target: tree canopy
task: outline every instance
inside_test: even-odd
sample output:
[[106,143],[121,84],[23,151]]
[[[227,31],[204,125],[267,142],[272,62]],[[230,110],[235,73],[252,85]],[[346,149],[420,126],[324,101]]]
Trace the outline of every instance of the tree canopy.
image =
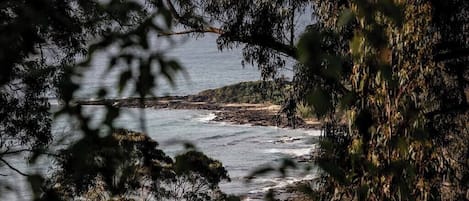
[[[467,199],[468,186],[467,181],[468,175],[468,107],[467,92],[469,76],[468,70],[469,46],[467,42],[469,30],[468,3],[464,1],[363,1],[359,0],[335,1],[208,1],[201,0],[196,2],[178,1],[166,1],[177,21],[188,30],[171,34],[202,33],[214,33],[219,35],[218,44],[221,49],[239,45],[243,46],[245,61],[258,63],[265,77],[275,75],[275,70],[284,66],[286,56],[296,60],[294,81],[297,98],[308,102],[316,115],[326,121],[328,137],[322,144],[324,154],[317,160],[325,173],[322,189],[311,196],[321,199],[330,200],[412,200]],[[312,17],[300,37],[295,36],[299,14]]]
[[[291,0],[254,1],[176,0],[127,1],[21,0],[9,0],[0,2],[0,63],[2,67],[0,78],[1,127],[0,152],[1,165],[11,166],[3,157],[20,152],[33,152],[33,160],[52,139],[50,105],[46,98],[49,93],[57,93],[63,105],[57,115],[68,115],[76,119],[84,137],[63,152],[73,160],[62,158],[62,168],[67,176],[78,172],[66,172],[75,157],[103,158],[107,152],[98,148],[114,147],[121,141],[113,139],[114,121],[120,110],[108,104],[105,118],[98,128],[90,127],[90,114],[84,113],[82,107],[74,103],[74,94],[80,86],[80,78],[91,62],[95,53],[114,47],[120,51],[111,57],[107,68],[121,65],[128,68],[120,74],[118,88],[122,90],[129,82],[136,85],[135,95],[143,99],[149,96],[157,78],[163,77],[172,82],[172,74],[181,71],[181,66],[162,52],[151,48],[150,37],[180,34],[218,34],[218,44],[220,49],[242,46],[243,50],[243,62],[258,64],[264,78],[275,78],[278,70],[285,67],[288,59],[295,60],[292,93],[294,99],[307,103],[315,115],[324,121],[327,135],[321,143],[322,155],[315,161],[324,170],[318,188],[303,189],[314,199],[323,200],[459,200],[468,199],[469,187],[468,107],[469,69],[469,2],[462,0],[436,1],[367,0],[313,1]],[[183,175],[193,181],[179,165],[187,163],[198,164],[201,168],[195,170],[198,181],[205,179],[210,189],[227,175],[221,167],[211,172],[215,161],[192,150],[173,161],[168,160],[153,145],[150,152],[137,149],[131,153],[123,150],[115,157],[124,164],[119,171],[109,170],[94,163],[83,166],[90,177],[87,184],[96,186],[98,182],[117,183],[112,177],[122,175],[120,171],[132,169],[127,176],[142,176],[130,162],[118,157],[159,152],[149,158],[162,162],[149,164],[151,168],[165,163],[173,168],[173,175]],[[72,178],[69,193],[86,192],[74,178],[57,175],[57,184]],[[118,197],[133,192],[122,192],[104,184],[102,191]],[[115,161],[110,158],[104,162],[117,169]],[[95,152],[83,153],[83,147],[94,148]],[[124,186],[135,184],[123,176]],[[38,196],[40,182],[32,182]],[[42,177],[34,174],[30,181],[40,181]],[[104,88],[97,93],[103,98],[107,92]],[[26,149],[14,149],[16,145],[23,145]],[[139,72],[131,71],[132,66],[136,66]],[[100,138],[103,131],[108,138]],[[145,176],[154,176],[150,170]],[[196,172],[208,168],[209,172]],[[204,199],[212,199],[198,193]]]
[[[112,1],[108,6],[104,6],[94,1],[68,1],[42,0],[40,1],[1,1],[0,6],[0,15],[1,21],[0,30],[0,63],[2,67],[2,73],[0,77],[1,125],[2,133],[0,143],[1,152],[0,157],[14,150],[9,150],[9,146],[22,144],[31,149],[39,149],[50,142],[52,137],[50,129],[51,123],[49,98],[58,91],[58,84],[62,74],[66,71],[66,66],[75,64],[77,57],[88,53],[92,54],[88,48],[93,37],[101,37],[106,33],[110,33],[112,29],[117,29],[119,24],[131,24],[140,21],[146,10],[131,2],[119,3]],[[73,93],[74,88],[67,88],[67,93]],[[122,6],[128,7],[122,11],[116,10]],[[59,92],[65,98],[71,95]],[[113,14],[119,12],[119,16]]]
[[[95,55],[110,48],[115,48],[117,53],[107,63],[108,70],[122,65],[128,69],[120,73],[119,85],[115,87],[121,90],[132,83],[137,87],[133,94],[143,99],[151,94],[157,79],[164,78],[172,84],[173,75],[183,69],[176,61],[166,57],[163,50],[152,47],[151,38],[170,29],[172,22],[167,8],[159,1],[127,1],[113,0],[105,2],[91,0],[81,1],[46,0],[42,1],[1,1],[0,6],[0,46],[0,63],[3,69],[0,78],[1,108],[0,167],[13,170],[29,179],[33,200],[65,200],[86,198],[94,200],[152,198],[159,200],[169,199],[208,200],[229,198],[218,189],[218,183],[222,180],[229,180],[227,173],[220,162],[209,158],[192,147],[176,157],[174,161],[165,155],[163,151],[156,148],[157,144],[144,134],[115,129],[113,120],[119,116],[120,110],[110,105],[106,105],[105,118],[96,126],[91,126],[92,114],[85,112],[83,107],[75,103],[75,94],[80,87],[83,74],[89,67]],[[12,155],[27,156],[29,163],[34,164],[38,157],[46,154],[54,157],[57,167],[50,179],[38,172],[24,172],[8,162]],[[66,115],[80,130],[71,132],[77,136],[72,139],[60,139],[62,136],[53,136],[51,129],[52,118]],[[72,143],[58,153],[49,153],[48,145],[52,140],[56,141],[67,140]],[[51,114],[50,97],[58,97],[58,111]],[[104,87],[97,92],[98,97],[105,97],[108,91]],[[11,185],[1,180],[0,187],[11,190]],[[141,128],[145,128],[143,119]],[[145,195],[137,194],[144,191]]]

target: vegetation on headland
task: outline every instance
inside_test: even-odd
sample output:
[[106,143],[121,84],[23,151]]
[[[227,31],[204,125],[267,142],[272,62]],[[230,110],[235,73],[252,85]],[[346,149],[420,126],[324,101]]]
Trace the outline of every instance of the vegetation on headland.
[[[291,83],[286,81],[281,85],[272,81],[247,81],[212,89],[208,89],[192,95],[178,96],[151,97],[142,99],[145,103],[145,107],[153,107],[157,101],[166,102],[172,102],[185,101],[194,103],[199,102],[204,102],[208,104],[242,103],[259,104],[269,104],[282,105],[286,96],[286,93],[291,89]],[[123,107],[140,107],[139,97],[130,97],[128,98],[106,98],[95,100],[76,100],[77,103],[83,105],[91,105],[93,104],[98,105],[112,104]],[[198,109],[190,107],[186,109]]]
[[287,81],[283,81],[281,84],[277,82],[271,81],[251,81],[249,82],[243,82],[215,89],[205,90],[201,92],[194,96],[196,100],[201,100],[206,102],[225,103],[257,103],[255,104],[269,103],[278,105],[282,105],[287,95],[285,94],[289,91],[291,87],[291,83]]
[[300,128],[309,129],[313,128],[317,129],[321,128],[321,123],[312,115],[310,107],[302,103],[297,104],[297,114],[294,118],[294,122],[289,121],[289,117],[282,112],[282,106],[285,102],[285,93],[291,85],[288,81],[281,87],[272,81],[248,81],[213,89],[208,89],[194,95],[180,96],[170,96],[149,98],[145,98],[142,105],[139,98],[112,99],[92,100],[80,100],[75,103],[82,105],[111,105],[114,107],[142,107],[158,109],[186,109],[209,110],[215,111],[216,117],[212,120],[237,124],[245,124],[261,126],[275,126],[283,128]]

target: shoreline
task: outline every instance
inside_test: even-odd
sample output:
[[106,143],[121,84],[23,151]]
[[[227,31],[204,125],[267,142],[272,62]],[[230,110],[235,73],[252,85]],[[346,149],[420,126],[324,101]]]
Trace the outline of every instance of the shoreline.
[[[239,125],[266,126],[272,126],[281,128],[315,130],[321,129],[322,125],[319,121],[312,119],[304,119],[296,117],[296,125],[294,128],[289,124],[285,115],[279,115],[278,111],[282,108],[280,105],[269,103],[220,103],[205,101],[203,97],[197,97],[197,95],[191,95],[187,96],[170,96],[154,98],[147,98],[143,100],[136,98],[124,98],[96,100],[84,100],[76,101],[76,104],[83,105],[92,105],[96,106],[105,105],[110,105],[114,107],[125,108],[148,108],[152,109],[195,110],[205,110],[210,111],[216,116],[209,121],[219,122],[224,122]],[[275,197],[288,201],[293,200],[298,201],[303,200],[307,200],[302,193],[297,190],[297,185],[311,185],[312,180],[306,179],[293,182],[281,187],[272,187]],[[263,200],[265,192],[249,193],[243,196],[245,199],[241,200]],[[298,163],[302,163],[310,161],[317,154],[315,150],[306,156],[292,157]]]
[[[204,110],[212,112],[216,116],[209,121],[216,122],[223,122],[236,125],[244,125],[285,128],[289,129],[322,130],[323,124],[316,119],[309,118],[303,119],[297,115],[294,120],[295,126],[290,125],[289,121],[285,114],[279,113],[282,109],[278,94],[274,96],[266,96],[263,91],[264,89],[259,87],[260,82],[243,82],[237,84],[215,89],[206,90],[194,95],[180,96],[171,96],[144,98],[116,98],[97,100],[79,100],[74,103],[81,105],[111,106],[119,108],[139,108],[181,110]],[[310,184],[311,179],[306,179],[293,182],[285,186],[279,187],[274,186],[270,188],[274,191],[275,196],[284,200],[305,200],[302,193],[297,190],[296,186],[303,184]],[[317,155],[317,151],[313,150],[308,155],[291,158],[300,163],[310,162]],[[265,192],[247,193],[242,198],[250,200],[262,200]]]
[[169,96],[153,98],[145,98],[143,101],[139,98],[125,98],[94,100],[82,100],[76,101],[76,104],[83,105],[109,105],[120,108],[140,108],[163,109],[174,109],[203,110],[213,111],[216,117],[210,121],[224,122],[241,125],[266,126],[273,126],[281,128],[302,129],[321,129],[322,123],[314,119],[304,119],[298,116],[295,117],[295,125],[293,126],[289,124],[287,117],[279,112],[282,106],[270,103],[221,103],[206,101],[209,97],[202,97],[198,95],[190,95],[188,96]]

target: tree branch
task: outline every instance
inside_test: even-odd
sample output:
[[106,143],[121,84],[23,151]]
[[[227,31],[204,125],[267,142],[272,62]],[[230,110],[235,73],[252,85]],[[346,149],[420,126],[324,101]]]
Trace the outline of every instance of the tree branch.
[[241,36],[237,33],[224,31],[220,28],[215,27],[207,25],[200,25],[192,22],[180,16],[174,5],[170,0],[165,0],[170,12],[174,19],[181,24],[193,29],[184,31],[171,33],[164,33],[160,34],[161,36],[178,35],[194,33],[214,33],[226,38],[234,42],[238,42],[243,43],[269,48],[276,51],[283,53],[292,58],[297,59],[297,52],[296,48],[292,45],[288,45],[276,40],[275,38],[260,36]]
[[177,32],[173,32],[161,33],[157,36],[162,36],[181,35],[195,33],[212,33],[217,34],[221,36],[226,36],[230,40],[234,42],[238,42],[243,43],[269,48],[285,54],[287,56],[291,57],[295,59],[297,58],[296,49],[294,46],[284,44],[273,39],[263,38],[258,40],[257,37],[242,37],[232,33],[226,33],[222,30],[218,28],[212,27],[208,27],[204,29],[194,29]]
[[221,29],[212,27],[210,27],[206,29],[196,29],[188,30],[177,32],[164,32],[157,35],[160,36],[166,36],[177,35],[181,35],[195,33],[210,33],[219,34],[219,35],[223,34],[223,31]]
[[184,18],[179,14],[171,0],[166,0],[166,4],[168,5],[169,9],[170,12],[173,18],[179,23],[193,29],[185,31],[170,33],[164,33],[160,35],[177,35],[193,33],[213,33],[220,34],[220,35],[224,33],[222,29],[204,24],[200,25],[190,21],[188,19]]
[[29,149],[22,149],[9,151],[9,149],[8,149],[5,151],[0,153],[0,156],[8,155],[13,154],[17,154],[23,152],[30,152],[43,154],[53,156],[58,157],[59,155],[52,153],[46,152],[42,152],[37,150]]
[[257,46],[269,48],[276,51],[281,52],[292,58],[297,59],[297,51],[296,47],[288,45],[285,44],[278,41],[273,38],[269,38],[258,36],[260,37],[252,36],[244,36],[244,37],[230,33],[229,33],[228,39],[233,41],[250,44],[253,45],[257,45]]
[[196,24],[192,22],[191,22],[185,18],[181,17],[177,10],[176,9],[174,5],[171,1],[172,0],[166,0],[166,2],[169,8],[169,10],[173,18],[178,22],[189,27],[196,28],[194,27],[199,27],[201,26]]
[[11,165],[5,160],[2,158],[0,158],[1,163],[2,162],[6,165],[11,169],[18,173],[19,174],[23,176],[31,176],[27,174],[22,172]]

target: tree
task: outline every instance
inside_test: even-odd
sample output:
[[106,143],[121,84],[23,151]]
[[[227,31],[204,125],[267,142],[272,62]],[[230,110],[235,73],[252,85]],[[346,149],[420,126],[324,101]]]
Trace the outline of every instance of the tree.
[[[158,144],[147,136],[143,134],[121,129],[118,129],[110,136],[92,141],[83,141],[63,151],[58,164],[59,169],[49,182],[48,190],[41,200],[73,200],[77,199],[96,200],[197,200],[221,200],[227,197],[218,187],[219,182],[229,179],[227,172],[220,162],[209,158],[200,152],[190,149],[183,154],[176,156],[174,161],[161,150],[156,148]],[[87,152],[84,154],[76,154],[81,152]]]
[[[0,6],[1,29],[0,42],[0,62],[2,69],[0,80],[1,123],[0,156],[4,165],[9,165],[3,157],[20,152],[37,152],[50,142],[52,138],[50,129],[51,123],[50,108],[48,97],[57,91],[56,83],[60,74],[64,72],[64,66],[73,64],[78,56],[87,53],[87,42],[94,37],[102,36],[108,29],[113,28],[112,24],[130,24],[135,23],[139,20],[131,18],[124,13],[118,18],[110,14],[120,6],[129,6],[128,15],[132,12],[137,16],[145,13],[143,9],[137,10],[132,3],[117,5],[115,1],[106,8],[94,1],[66,1],[43,0],[39,1],[1,1]],[[21,144],[24,149],[18,150],[14,149]]]
[[[90,0],[81,1],[47,0],[34,1],[24,0],[22,1],[1,1],[0,6],[0,46],[0,62],[3,70],[0,78],[1,126],[2,134],[0,140],[0,163],[22,175],[27,176],[31,184],[34,199],[57,200],[75,199],[84,196],[96,196],[106,199],[133,199],[137,191],[146,187],[144,183],[150,181],[149,195],[157,198],[181,196],[188,200],[210,200],[216,197],[222,199],[229,197],[218,191],[218,183],[223,179],[229,179],[221,163],[209,158],[202,153],[191,150],[179,156],[173,161],[156,148],[157,143],[150,140],[145,135],[115,129],[112,121],[118,117],[120,110],[110,105],[106,105],[106,117],[98,127],[90,127],[91,114],[84,112],[82,106],[75,104],[74,94],[80,87],[80,79],[96,53],[113,47],[118,49],[118,53],[111,58],[108,64],[109,70],[120,64],[128,69],[120,74],[119,87],[120,91],[132,82],[136,87],[134,94],[139,96],[143,103],[143,98],[150,96],[158,75],[172,83],[172,76],[183,69],[176,61],[165,57],[163,50],[154,50],[149,42],[151,36],[168,30],[171,26],[171,17],[166,7],[159,1],[127,1],[113,0],[106,2]],[[54,153],[59,167],[53,178],[44,178],[44,175],[22,172],[9,163],[5,157],[15,154],[27,153],[32,163],[47,151],[47,145],[52,141],[50,107],[48,97],[51,93],[56,95],[61,103],[55,116],[67,116],[78,125],[83,136],[59,153]],[[166,190],[175,182],[185,182],[198,187],[190,190],[178,186],[185,192],[173,195],[173,190]],[[106,96],[107,90],[103,88],[96,93],[101,98]],[[93,195],[87,193],[94,187],[103,190]],[[188,169],[187,163],[197,163],[196,168]],[[133,66],[137,66],[137,71],[132,70]],[[142,118],[142,129],[145,124]],[[153,73],[156,69],[160,74]],[[45,185],[45,180],[51,184]]]
[[[194,2],[166,0],[176,21],[188,30],[167,34],[214,33],[219,35],[218,44],[221,49],[244,43],[244,61],[257,62],[265,77],[275,75],[275,69],[283,67],[285,56],[297,60],[294,79],[298,98],[306,100],[317,115],[327,122],[329,138],[322,143],[324,154],[317,161],[325,172],[322,190],[317,191],[318,198],[329,200],[419,200],[450,199],[457,200],[466,199],[468,171],[468,109],[467,92],[469,76],[468,69],[468,3],[464,1],[350,1],[213,1],[205,0]],[[314,18],[296,42],[294,19],[308,5],[312,7]]]
[[[332,105],[330,113],[340,105],[345,111],[350,122],[347,134],[350,140],[338,148],[331,147],[335,154],[340,153],[339,158],[331,152],[326,154],[320,161],[324,168],[331,176],[326,182],[334,194],[327,193],[333,199],[404,200],[415,200],[464,199],[468,189],[465,179],[468,174],[468,163],[464,160],[468,153],[468,147],[460,144],[462,139],[467,139],[468,102],[465,93],[469,79],[467,62],[469,55],[460,53],[468,47],[463,38],[467,36],[467,31],[460,27],[467,27],[468,17],[457,18],[453,16],[467,16],[467,3],[460,1],[449,1],[445,3],[430,1],[385,2],[348,1],[339,3],[318,3],[319,16],[325,27],[338,33],[349,32],[354,34],[340,34],[350,43],[338,54],[348,65],[341,65],[351,71],[339,71],[340,77],[346,77],[338,82],[346,89],[345,93],[339,91],[337,101],[328,97],[325,105]],[[324,14],[336,9],[340,14],[329,16]],[[312,100],[312,106],[321,107],[321,102]],[[332,63],[326,61],[326,65],[319,68],[331,68]],[[340,42],[341,38],[336,36],[336,41]],[[306,54],[312,54],[307,49]],[[326,53],[326,60],[330,53]]]
[[[34,69],[52,66],[46,61],[40,61],[40,45],[63,47],[59,64],[63,66],[57,88],[65,105],[59,114],[67,114],[76,118],[85,136],[79,142],[98,142],[100,129],[89,128],[89,115],[83,113],[81,107],[73,103],[73,93],[79,86],[75,79],[90,61],[93,53],[115,45],[122,51],[112,57],[109,64],[111,68],[119,63],[130,67],[134,62],[139,68],[139,74],[129,70],[120,75],[120,88],[133,81],[137,87],[136,94],[143,100],[154,87],[152,69],[157,68],[171,81],[171,74],[180,70],[180,66],[160,52],[152,52],[148,46],[148,33],[160,35],[213,33],[219,35],[218,42],[220,49],[243,45],[244,62],[257,63],[265,79],[275,77],[277,70],[284,67],[288,58],[298,61],[294,68],[295,98],[307,101],[316,115],[326,121],[331,134],[321,145],[324,154],[317,161],[324,171],[321,188],[315,192],[318,198],[341,200],[391,200],[464,199],[468,190],[468,104],[465,91],[468,87],[468,3],[460,0],[438,1],[363,0],[325,1],[278,0],[274,1],[182,1],[178,0],[150,1],[150,8],[135,2],[111,1],[105,5],[91,1],[44,1],[40,4],[35,1],[6,1],[1,3],[2,27],[2,43],[1,62],[6,71],[0,78],[3,94],[15,94],[18,78],[27,78],[17,72],[35,72],[24,68],[31,64]],[[50,140],[47,130],[32,126],[46,134],[20,141],[23,132],[11,132],[15,140],[38,148]],[[120,112],[108,104],[106,118],[102,123],[109,137],[113,128],[112,121]],[[13,95],[3,101],[32,117],[47,122],[47,118],[30,113],[30,109],[16,103]],[[97,30],[91,27],[105,27],[93,33],[102,37],[93,46],[83,42],[89,40],[83,30]],[[311,14],[313,19],[299,35],[298,16]],[[79,66],[73,63],[73,56],[87,49],[86,58]],[[6,125],[23,125],[14,114],[3,120]],[[174,31],[169,28],[174,21],[186,30]],[[32,88],[31,79],[25,79],[24,88]],[[38,108],[48,103],[33,100]],[[162,25],[153,20],[160,16]],[[49,68],[41,74],[46,79]],[[102,97],[107,93],[104,89],[99,92]],[[40,97],[41,91],[30,96]],[[70,12],[77,7],[81,12]],[[45,113],[47,105],[40,110]],[[13,131],[14,126],[7,126]]]
[[297,24],[298,16],[304,12],[310,2],[304,0],[270,1],[214,1],[210,0],[194,1],[178,1],[166,0],[165,2],[177,24],[186,29],[178,32],[170,32],[163,35],[186,34],[198,34],[211,33],[219,35],[217,42],[220,49],[230,48],[235,46],[244,45],[243,49],[244,61],[245,62],[258,64],[264,78],[273,78],[276,74],[278,69],[285,67],[285,57],[297,58],[295,43],[297,39]]

